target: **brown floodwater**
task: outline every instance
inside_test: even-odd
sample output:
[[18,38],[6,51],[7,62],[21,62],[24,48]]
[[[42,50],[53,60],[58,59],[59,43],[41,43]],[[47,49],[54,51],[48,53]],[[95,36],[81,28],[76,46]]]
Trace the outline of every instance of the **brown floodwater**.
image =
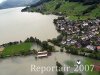
[[[20,8],[15,8],[0,10],[0,44],[6,43],[11,41],[24,40],[28,37],[31,36],[36,37],[43,41],[44,40],[55,38],[60,34],[56,31],[56,30],[53,23],[53,19],[57,18],[57,16],[53,15],[43,15],[39,13],[32,13],[24,12],[20,12],[23,7],[18,7]],[[36,72],[34,71],[31,72],[31,66],[34,65],[42,67],[44,66],[47,67],[47,66],[51,67],[56,65],[56,61],[58,61],[63,65],[69,66],[65,64],[65,62],[71,60],[75,62],[78,60],[81,60],[83,62],[85,58],[83,57],[73,55],[64,53],[56,52],[58,53],[52,53],[52,55],[46,58],[40,59],[35,60],[34,55],[27,56],[23,57],[16,57],[4,59],[0,59],[0,75],[57,75],[57,72],[55,70],[50,72],[46,71],[43,73],[41,73],[41,71]],[[71,69],[67,72],[64,72],[67,74],[69,72],[73,72],[73,69]],[[39,49],[41,49],[37,47],[39,46],[32,46],[32,48]],[[61,48],[56,47],[57,50]],[[84,71],[83,73],[82,71],[83,75],[85,75]]]
[[40,13],[35,13],[37,12],[32,13],[26,12],[21,12],[21,9],[24,7],[18,7],[20,8],[15,8],[0,10],[0,44],[1,44],[13,41],[25,40],[26,38],[31,36],[36,37],[43,41],[44,40],[51,39],[57,37],[57,35],[59,35],[57,31],[56,32],[55,27],[53,23],[53,19],[57,18],[57,16],[53,15],[43,15]]
[[[41,71],[33,71],[35,70],[31,71],[31,65],[34,65],[42,67],[46,66],[44,67],[50,66],[48,67],[56,66],[56,61],[58,61],[63,65],[65,65],[65,61],[70,60],[77,61],[78,59],[82,61],[84,60],[84,58],[79,56],[76,56],[64,53],[56,52],[58,53],[54,53],[50,56],[46,58],[38,59],[36,60],[33,55],[24,57],[15,57],[11,58],[3,59],[0,60],[0,75],[56,75],[57,73],[55,69],[52,71],[46,71],[42,73]],[[69,72],[70,72],[71,69],[68,70],[70,71],[66,72],[68,71],[64,72],[67,74]]]

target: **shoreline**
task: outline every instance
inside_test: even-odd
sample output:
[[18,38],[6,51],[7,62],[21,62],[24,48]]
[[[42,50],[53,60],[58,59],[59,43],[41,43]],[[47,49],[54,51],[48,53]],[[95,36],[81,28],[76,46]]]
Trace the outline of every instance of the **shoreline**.
[[[77,56],[89,59],[94,60],[95,60],[99,61],[100,59],[91,58],[86,56],[73,54],[67,52],[55,51],[50,53],[52,54],[50,55],[51,57],[53,52],[53,54],[56,53],[62,53],[63,54],[64,53],[68,55]],[[0,60],[12,58],[23,57],[33,56],[35,59],[35,53],[33,54],[32,52],[31,54],[25,55],[19,55],[11,56],[3,57],[5,58],[0,57]],[[48,57],[44,57],[44,58],[48,58],[49,56]]]

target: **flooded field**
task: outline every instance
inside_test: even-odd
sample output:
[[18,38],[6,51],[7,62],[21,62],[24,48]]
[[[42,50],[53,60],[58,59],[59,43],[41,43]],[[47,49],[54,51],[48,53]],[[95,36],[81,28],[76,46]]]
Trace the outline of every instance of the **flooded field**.
[[3,59],[0,60],[0,75],[47,75],[47,74],[50,75],[56,75],[56,71],[55,70],[53,71],[48,72],[48,71],[43,72],[43,74],[40,72],[42,71],[37,72],[33,71],[31,73],[31,65],[41,66],[39,67],[46,66],[44,67],[48,66],[53,67],[51,66],[56,66],[56,61],[59,61],[62,65],[66,65],[65,62],[65,61],[70,60],[78,61],[76,60],[80,59],[82,61],[85,59],[82,57],[72,55],[64,53],[56,52],[58,53],[54,53],[50,56],[46,58],[41,59],[37,59],[37,61],[34,57],[34,56],[19,57],[15,57],[6,59],[1,60]]

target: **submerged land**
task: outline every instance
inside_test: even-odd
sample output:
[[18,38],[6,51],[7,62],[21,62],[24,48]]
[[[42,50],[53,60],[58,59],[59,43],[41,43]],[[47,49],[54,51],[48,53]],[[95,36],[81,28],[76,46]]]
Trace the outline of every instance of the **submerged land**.
[[[54,14],[59,16],[58,18],[53,20],[53,21],[55,28],[59,34],[56,38],[50,39],[48,39],[44,41],[42,41],[36,37],[31,37],[27,38],[23,41],[19,40],[20,41],[11,42],[3,44],[0,47],[1,51],[0,53],[0,57],[3,58],[19,56],[35,55],[35,54],[37,51],[38,50],[31,47],[35,45],[40,48],[40,51],[44,51],[45,50],[52,53],[52,52],[54,53],[59,52],[58,55],[59,58],[59,53],[66,53],[66,55],[71,54],[71,58],[69,58],[70,60],[67,59],[66,63],[64,58],[64,61],[65,63],[73,67],[73,64],[75,64],[76,58],[74,61],[70,59],[73,58],[74,60],[73,55],[81,58],[82,57],[84,58],[84,62],[82,59],[82,64],[87,65],[95,64],[96,66],[100,66],[100,65],[98,65],[100,62],[100,12],[100,5],[99,1],[94,0],[90,2],[89,2],[86,0],[85,1],[87,2],[85,2],[82,0],[46,0],[42,0],[43,2],[40,1],[40,2],[34,5],[28,6],[26,8],[22,9],[22,12],[38,12],[44,14]],[[80,73],[71,73],[67,75],[98,75],[100,74],[100,71],[97,71],[97,68],[96,70],[85,72],[87,74],[84,74],[84,72]],[[59,75],[64,75],[63,72],[59,72],[61,73],[56,73]],[[56,48],[59,47],[59,49]],[[55,57],[56,56],[52,57],[55,58]]]

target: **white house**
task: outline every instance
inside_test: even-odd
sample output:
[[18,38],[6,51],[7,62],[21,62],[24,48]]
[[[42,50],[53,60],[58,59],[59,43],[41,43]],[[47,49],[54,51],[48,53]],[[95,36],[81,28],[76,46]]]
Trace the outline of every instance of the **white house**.
[[37,58],[46,57],[48,56],[48,52],[46,51],[41,51],[37,52],[36,56]]
[[94,50],[96,48],[94,46],[90,45],[86,46],[86,48],[90,50]]
[[88,26],[88,23],[83,23],[83,26]]

